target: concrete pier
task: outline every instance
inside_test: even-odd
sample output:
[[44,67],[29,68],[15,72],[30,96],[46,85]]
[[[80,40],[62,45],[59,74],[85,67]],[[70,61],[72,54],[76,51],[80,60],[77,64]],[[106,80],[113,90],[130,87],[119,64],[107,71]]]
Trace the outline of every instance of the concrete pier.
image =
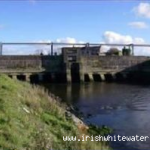
[[30,74],[26,74],[25,77],[27,79],[24,79],[28,82],[30,82]]
[[12,75],[12,78],[16,80],[17,79],[17,75]]
[[84,73],[80,72],[80,81],[81,83],[85,81],[84,77]]
[[93,74],[90,73],[88,74],[89,78],[90,81],[94,81]]
[[105,75],[104,74],[100,74],[101,81],[105,81]]

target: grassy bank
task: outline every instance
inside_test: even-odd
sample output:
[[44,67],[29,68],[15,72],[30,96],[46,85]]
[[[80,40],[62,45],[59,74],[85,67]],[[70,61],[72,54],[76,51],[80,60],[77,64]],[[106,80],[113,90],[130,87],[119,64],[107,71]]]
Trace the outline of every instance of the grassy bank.
[[108,148],[105,143],[97,142],[73,142],[75,141],[69,142],[63,141],[63,136],[76,136],[80,138],[82,134],[88,134],[87,131],[83,131],[77,126],[74,123],[71,119],[66,119],[65,112],[65,107],[61,104],[52,98],[47,91],[40,87],[33,86],[27,83],[20,82],[16,80],[13,80],[6,76],[2,75],[0,77],[0,150],[51,150],[49,149],[57,150],[77,150],[75,149],[81,150],[88,149],[107,150]]

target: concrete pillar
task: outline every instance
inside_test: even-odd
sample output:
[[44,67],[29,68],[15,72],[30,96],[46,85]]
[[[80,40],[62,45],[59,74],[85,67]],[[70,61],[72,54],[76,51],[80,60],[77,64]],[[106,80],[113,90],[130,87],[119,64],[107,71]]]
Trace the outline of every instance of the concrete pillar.
[[66,72],[66,78],[68,83],[71,83],[72,80],[71,75],[71,69],[67,69]]
[[43,74],[38,74],[38,79],[40,82],[43,81]]
[[84,82],[85,81],[84,78],[84,73],[82,72],[80,72],[80,82]]
[[12,75],[12,79],[13,79],[17,80],[17,75]]
[[80,82],[84,82],[85,81],[84,78],[84,72],[82,63],[80,63],[79,66],[79,72],[80,78]]
[[30,75],[28,74],[26,75],[25,76],[26,79],[24,79],[28,82],[30,82]]
[[104,74],[100,74],[101,80],[104,81],[105,81],[105,75]]
[[93,74],[88,74],[89,78],[90,81],[94,81],[93,76]]

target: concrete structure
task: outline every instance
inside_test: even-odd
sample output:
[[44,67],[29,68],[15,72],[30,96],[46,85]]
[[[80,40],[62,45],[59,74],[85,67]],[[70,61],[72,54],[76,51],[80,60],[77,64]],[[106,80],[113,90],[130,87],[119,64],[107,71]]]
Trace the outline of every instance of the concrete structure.
[[81,55],[79,48],[73,47],[75,48],[62,48],[62,55],[58,56],[0,56],[0,74],[6,74],[11,77],[30,82],[43,82],[47,83],[54,82],[69,82],[100,81],[110,81],[120,79],[118,80],[123,80],[129,78],[135,79],[141,81],[145,80],[150,81],[150,58],[141,56],[112,56],[84,55],[86,56]]
[[83,56],[88,56],[86,55],[91,56],[96,56],[100,54],[100,51],[101,47],[99,46],[88,46],[80,48],[80,54]]
[[[45,82],[48,81],[54,80],[55,76],[59,75],[60,74],[64,76],[65,76],[66,71],[65,73],[62,57],[63,56],[0,56],[0,74],[6,74],[11,77],[17,79],[29,81],[41,81],[45,80]],[[59,79],[59,76],[58,77]]]
[[142,78],[146,78],[144,74],[150,75],[150,57],[138,56],[108,56],[88,55],[81,55],[79,51],[81,49],[75,49],[71,52],[69,48],[64,48],[63,51],[63,62],[65,63],[66,69],[71,71],[67,71],[67,75],[69,79],[71,79],[75,80],[75,78],[79,79],[81,82],[86,80],[87,81],[109,81],[116,80],[121,77],[123,79],[124,79],[131,75],[134,76],[133,79],[138,79],[142,80]]

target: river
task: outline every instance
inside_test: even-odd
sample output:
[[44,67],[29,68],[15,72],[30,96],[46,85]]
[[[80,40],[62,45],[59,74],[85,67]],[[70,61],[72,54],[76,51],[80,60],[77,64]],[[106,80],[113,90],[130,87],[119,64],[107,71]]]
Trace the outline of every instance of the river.
[[[114,135],[127,136],[150,136],[150,86],[134,85],[123,84],[111,83],[107,83],[101,82],[103,83],[96,83],[74,84],[70,85],[64,84],[55,84],[47,85],[48,89],[56,95],[60,96],[67,103],[77,107],[84,114],[86,122],[94,124],[99,126],[106,125],[114,129]],[[112,147],[116,150],[120,150],[120,149],[124,150],[128,149],[129,150],[143,150],[150,149],[150,138],[145,141],[125,142],[120,142],[116,141],[111,143]]]

